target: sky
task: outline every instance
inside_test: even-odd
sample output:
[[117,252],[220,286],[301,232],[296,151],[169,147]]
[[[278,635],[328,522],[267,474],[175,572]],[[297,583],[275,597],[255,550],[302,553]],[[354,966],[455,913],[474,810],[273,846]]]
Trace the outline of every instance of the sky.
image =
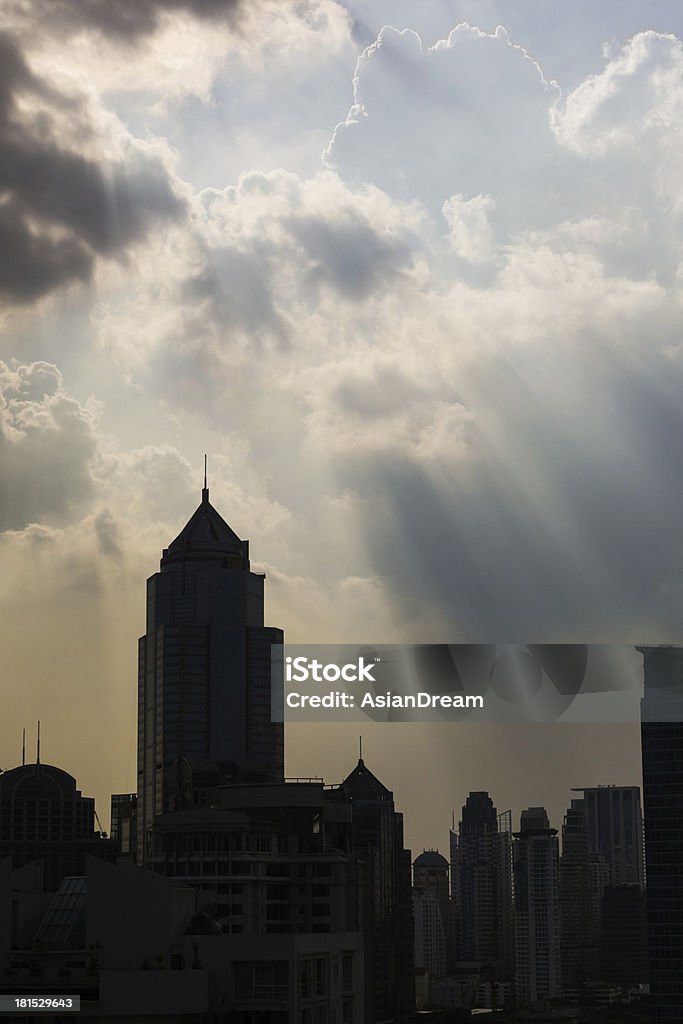
[[[109,793],[134,788],[136,639],[144,630],[144,582],[199,501],[205,451],[213,503],[251,548],[254,569],[267,572],[267,620],[297,642],[676,642],[683,603],[683,410],[679,398],[683,381],[683,15],[678,0],[500,0],[291,0],[119,0],[5,0],[0,21],[0,768],[19,763],[22,727],[43,721],[43,758],[71,771],[107,819]],[[557,827],[573,786],[639,780],[638,729],[634,726],[392,726],[364,729],[365,760],[395,793],[412,847],[445,846],[448,824],[470,789],[489,789],[500,810],[544,803]],[[357,730],[323,725],[288,731],[287,773],[342,779],[357,757]]]

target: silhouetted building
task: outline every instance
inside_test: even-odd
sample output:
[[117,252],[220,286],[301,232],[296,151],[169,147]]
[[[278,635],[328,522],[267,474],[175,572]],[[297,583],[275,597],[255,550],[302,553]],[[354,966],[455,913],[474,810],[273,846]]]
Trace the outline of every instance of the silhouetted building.
[[424,890],[432,890],[436,894],[444,937],[444,957],[443,974],[431,976],[441,978],[455,969],[454,929],[452,906],[450,895],[449,868],[448,861],[436,850],[426,850],[417,857],[413,865],[413,883],[416,888]]
[[137,847],[137,794],[112,794],[111,799],[111,812],[110,837],[116,845],[118,854],[135,858]]
[[683,648],[638,646],[638,650],[644,655],[644,697],[641,703],[641,725],[647,885],[647,921],[651,1002],[651,1020],[657,1024],[672,1024],[683,1019]]
[[414,959],[416,971],[422,969],[426,970],[430,979],[443,979],[446,975],[446,941],[440,905],[435,890],[414,887],[412,893],[414,925],[414,944],[415,954]]
[[214,806],[171,812],[156,818],[148,866],[157,872],[216,895],[213,917],[221,934],[264,935],[290,933],[322,933],[358,931],[357,890],[351,843],[352,816],[349,802],[340,797],[339,791],[323,785],[322,781],[285,781],[271,784],[231,784],[220,789]]
[[283,643],[282,630],[264,627],[264,575],[250,571],[248,541],[241,541],[210,503],[205,481],[201,503],[179,535],[162,554],[160,571],[147,580],[147,633],[139,640],[138,701],[138,863],[145,864],[146,846],[156,817],[169,811],[212,803],[219,786],[230,781],[278,780],[283,777],[283,725],[271,722],[271,645]]
[[514,933],[512,891],[512,838],[509,828],[509,815],[499,816],[488,793],[479,791],[470,793],[463,808],[457,841],[451,840],[454,869],[455,911],[459,926],[459,961],[482,964],[484,980],[498,980],[512,976],[514,961]]
[[[284,641],[282,631],[263,626],[263,576],[249,571],[248,543],[240,540],[210,504],[205,483],[200,507],[162,556],[160,571],[148,580],[147,631],[139,644],[138,851],[142,866],[212,897],[204,910],[212,934],[255,952],[260,940],[273,944],[278,936],[288,950],[306,940],[317,951],[304,971],[310,991],[300,1019],[314,1024],[334,1017],[330,1006],[307,1001],[328,990],[327,970],[350,981],[332,986],[341,993],[339,1024],[364,1016],[365,1022],[406,1021],[414,1009],[414,970],[410,854],[403,846],[402,816],[395,811],[392,795],[361,761],[339,787],[324,787],[321,781],[283,779],[283,726],[271,722],[271,647]],[[236,992],[259,989],[262,969],[255,958],[252,974],[245,966],[228,1009],[242,1010]],[[271,981],[284,994],[287,969],[284,960]],[[298,1013],[299,1002],[289,985],[288,1013]],[[364,976],[362,1005],[357,985]]]
[[609,885],[614,886],[639,884],[642,888],[644,880],[643,824],[640,799],[640,789],[636,786],[623,786],[610,785],[572,790],[582,793],[589,837],[592,852],[603,856],[607,865]]
[[516,928],[516,997],[522,1005],[558,997],[561,992],[560,949],[559,866],[559,849],[556,829],[551,829],[545,808],[534,807],[521,812],[520,832],[515,833],[514,861]]
[[65,879],[54,898],[38,905],[25,869],[10,871],[7,860],[0,860],[0,978],[5,977],[4,991],[33,995],[80,994],[82,1002],[78,1019],[85,1024],[101,1020],[182,1021],[232,1020],[242,1024],[257,1020],[275,1024],[331,1022],[359,1024],[363,1021],[363,971],[362,939],[358,933],[233,934],[222,932],[215,918],[215,893],[129,864],[112,865],[89,858],[86,876]]
[[21,766],[0,774],[0,857],[10,857],[14,869],[35,861],[42,864],[42,889],[46,892],[56,892],[64,876],[81,875],[85,872],[86,859],[90,855],[112,860],[115,854],[115,845],[95,830],[95,799],[82,796],[73,777],[61,769],[51,765],[36,763]]
[[646,982],[648,977],[647,952],[647,927],[645,894],[639,885],[607,886],[603,896],[600,951],[600,974],[604,982],[617,985],[627,990]]
[[411,858],[403,843],[403,816],[395,811],[393,795],[360,760],[339,788],[350,802],[352,811],[352,838],[359,890],[360,922],[365,951],[365,1021],[369,1024],[378,1024],[383,1021],[406,1021],[414,1011],[414,943],[411,888]]
[[573,799],[566,813],[562,830],[562,849],[559,872],[561,923],[561,960],[562,984],[565,991],[579,988],[585,981],[596,977],[599,935],[594,906],[590,841],[583,800]]

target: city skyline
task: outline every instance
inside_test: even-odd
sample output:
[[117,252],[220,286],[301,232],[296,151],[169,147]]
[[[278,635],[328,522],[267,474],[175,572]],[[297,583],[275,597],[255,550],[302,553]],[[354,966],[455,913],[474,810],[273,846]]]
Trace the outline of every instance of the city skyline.
[[[429,729],[432,736],[440,734],[452,741],[455,736],[463,735],[462,730],[473,731],[475,744],[478,736],[498,735],[499,746],[504,734],[500,730],[513,729],[512,735],[506,737],[515,752],[515,771],[526,768],[530,778],[528,788],[519,792],[517,805],[505,806],[505,810],[512,810],[513,820],[517,821],[525,806],[548,803],[561,809],[557,820],[560,822],[570,791],[578,789],[574,784],[578,779],[567,777],[568,786],[557,782],[557,776],[553,777],[552,788],[554,795],[554,802],[540,799],[548,790],[539,785],[539,775],[533,757],[521,758],[516,741],[519,734],[514,730],[522,730],[529,737],[538,736],[538,729],[551,729],[557,736],[556,729],[570,737],[570,742],[580,737],[597,733],[603,735],[617,729],[619,736],[624,736],[624,731],[639,727],[623,723],[618,726],[540,722],[528,725],[513,724],[487,725],[448,723],[441,725],[422,723],[390,723],[347,726],[332,725],[323,722],[310,725],[302,725],[288,724],[285,733],[285,742],[288,731],[306,730],[310,733],[314,730],[320,733],[323,747],[327,748],[326,735],[341,737],[341,747],[350,742],[357,743],[365,735],[366,755],[368,751],[368,737],[380,729],[400,730],[405,737],[404,729],[418,729],[417,743],[412,736],[414,747],[419,750],[421,737],[424,729]],[[219,567],[225,560],[225,552],[237,552],[231,557],[247,567],[246,571],[256,587],[256,591],[250,600],[257,600],[250,615],[257,614],[253,622],[263,621],[263,608],[264,578],[249,572],[249,542],[240,540],[209,502],[209,490],[205,476],[199,506],[184,525],[177,537],[163,546],[161,563],[162,573],[165,565],[167,575],[162,577],[158,573],[151,576],[148,581],[148,588],[152,597],[148,596],[148,610],[156,608],[156,600],[153,596],[160,585],[157,581],[161,578],[161,584],[166,583],[162,591],[166,595],[162,601],[162,614],[167,620],[171,609],[170,598],[174,584],[172,582],[174,569],[182,572],[183,581],[185,579],[184,560],[187,555],[190,559],[190,566],[196,563],[202,568],[203,563],[197,559],[213,559]],[[424,818],[418,827],[411,820],[413,811],[425,802],[419,799],[413,804],[410,799],[416,782],[415,768],[409,760],[403,759],[408,766],[413,786],[405,787],[407,802],[401,799],[401,786],[395,786],[393,774],[400,774],[399,768],[392,756],[393,742],[384,748],[388,756],[388,761],[374,765],[380,777],[388,779],[395,791],[401,808],[406,814],[406,831],[409,838],[418,839],[408,845],[417,853],[423,850],[440,848],[444,853],[448,848],[448,822],[451,811],[439,816],[438,820],[431,821],[426,832]],[[491,777],[483,770],[488,761],[485,756],[477,763],[470,760],[469,765],[470,777],[474,780],[473,784],[463,790],[462,798],[464,802],[465,795],[474,791],[492,792],[495,800],[497,790],[503,789],[498,779],[487,787],[481,781]],[[319,769],[319,764],[309,764],[304,760],[297,762],[300,766],[299,770],[290,771],[285,768],[285,775],[292,777],[306,777],[313,776],[323,778],[326,783],[337,783],[346,774],[356,755],[356,751],[349,751],[350,758],[346,763],[347,767],[339,779],[330,776]],[[135,791],[135,785],[117,787],[109,785],[109,789],[97,793],[97,804],[101,821],[106,819],[111,793]],[[595,786],[632,785],[633,779],[620,782],[611,779],[594,783]],[[192,600],[202,607],[209,607],[208,596],[200,598],[192,586]],[[152,643],[152,650],[158,646],[153,634],[140,640],[141,650],[145,650],[145,643]],[[443,807],[447,806],[451,793],[444,787],[439,795]],[[263,630],[263,632],[281,642],[282,635],[279,630]],[[24,758],[27,740],[24,727],[22,727],[22,758]],[[35,738],[37,756],[40,757],[40,738],[37,730]],[[45,723],[43,719],[43,752],[42,761],[45,762]],[[136,745],[140,750],[144,750],[144,740],[140,735]],[[164,640],[166,644],[179,642],[174,632],[169,640]],[[344,764],[346,756],[345,749],[343,754],[338,754],[338,763]],[[28,734],[29,764],[31,748],[31,730]],[[582,756],[583,772],[587,771],[586,758]],[[456,795],[451,810],[454,814],[458,799]],[[188,615],[187,610],[183,604],[181,615]],[[197,640],[194,635],[189,640],[196,646]],[[139,685],[144,688],[144,671]],[[144,714],[141,710],[142,718],[138,718],[138,724],[144,721]],[[196,612],[190,613],[190,620],[194,621]],[[200,686],[201,680],[197,676],[194,683]],[[556,742],[554,743],[554,756],[557,760]],[[163,670],[157,667],[154,672],[163,674]],[[144,800],[141,806],[142,817],[146,820],[143,810]],[[148,620],[148,626],[155,621],[153,617]],[[170,768],[173,757],[167,763],[167,769]],[[90,787],[85,786],[89,795],[92,791]],[[55,762],[62,770],[65,765]],[[640,787],[640,776],[635,784]],[[402,744],[405,750],[406,742],[405,738]],[[425,831],[424,836],[419,834],[420,830]],[[369,759],[373,764],[372,751]],[[173,651],[169,652],[173,662]],[[544,736],[542,740],[547,741],[548,737]],[[74,777],[80,778],[74,771]],[[274,727],[281,730],[282,726]]]

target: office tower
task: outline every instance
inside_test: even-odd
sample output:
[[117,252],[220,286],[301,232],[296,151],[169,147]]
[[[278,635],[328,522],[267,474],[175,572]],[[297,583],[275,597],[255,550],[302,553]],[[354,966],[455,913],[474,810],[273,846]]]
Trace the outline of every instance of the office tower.
[[436,894],[444,944],[444,959],[442,974],[431,976],[441,978],[455,970],[456,964],[454,942],[453,909],[451,901],[451,886],[449,880],[449,862],[435,850],[425,850],[413,863],[413,884],[415,888]]
[[459,924],[459,957],[461,961],[480,964],[485,976],[497,980],[511,976],[514,962],[514,946],[512,890],[511,835],[506,824],[510,816],[498,816],[488,792],[471,792],[463,808],[457,841],[453,844],[455,856],[454,860],[456,913]]
[[572,790],[582,794],[591,848],[592,852],[603,856],[607,865],[609,885],[614,886],[639,884],[642,888],[644,881],[643,826],[639,788],[635,786],[620,786],[610,785]]
[[115,845],[95,830],[95,801],[91,798],[83,797],[74,778],[66,772],[52,765],[36,763],[23,765],[0,774],[0,857],[10,857],[14,870],[35,861],[42,865],[42,891],[56,893],[64,877],[84,874],[87,856],[114,859]]
[[590,842],[583,800],[573,799],[566,813],[562,830],[562,850],[560,862],[561,958],[562,984],[565,991],[576,989],[585,981],[596,976],[598,939],[598,923],[595,918],[593,892]]
[[647,954],[647,927],[645,894],[638,884],[619,886],[607,886],[603,897],[600,944],[600,976],[605,983],[618,985],[625,989],[634,988],[646,982],[648,977]]
[[452,903],[450,898],[449,865],[445,857],[434,850],[427,850],[417,857],[413,865],[413,886],[426,891],[432,890],[436,895],[438,901],[440,917],[444,934],[445,948],[444,974],[437,976],[442,977],[447,973],[451,973],[455,967]]
[[453,812],[452,826],[449,831],[450,890],[451,902],[451,915],[453,959],[454,965],[461,959],[460,950],[460,927],[458,903],[456,890],[457,884],[458,867],[457,863],[458,855],[458,833],[455,827],[455,812]]
[[367,767],[362,758],[340,786],[340,793],[351,803],[353,848],[359,889],[360,927],[364,937],[366,993],[365,1019],[368,1023],[384,1021],[407,1021],[414,1011],[414,942],[411,888],[411,858],[403,843],[403,815],[395,811],[393,795]]
[[201,503],[177,538],[163,552],[159,571],[147,580],[147,633],[139,640],[138,700],[138,863],[144,864],[146,848],[155,817],[168,811],[211,802],[219,785],[232,780],[271,780],[283,777],[283,725],[271,723],[271,645],[283,643],[282,630],[264,627],[264,575],[250,571],[248,542],[240,540],[209,502],[209,491],[205,481]]
[[559,850],[556,829],[551,828],[544,808],[534,807],[522,812],[519,832],[515,833],[514,864],[516,924],[516,996],[522,1005],[558,997],[561,993],[560,956],[559,873]]
[[683,1019],[683,647],[637,647],[644,657],[644,695],[641,705],[641,726],[647,883],[647,921],[651,1002],[651,1020],[656,1024],[672,1024]]
[[446,938],[443,924],[441,907],[435,890],[415,886],[412,891],[415,945],[415,965],[416,971],[422,968],[426,969],[431,979],[443,979],[446,975]]

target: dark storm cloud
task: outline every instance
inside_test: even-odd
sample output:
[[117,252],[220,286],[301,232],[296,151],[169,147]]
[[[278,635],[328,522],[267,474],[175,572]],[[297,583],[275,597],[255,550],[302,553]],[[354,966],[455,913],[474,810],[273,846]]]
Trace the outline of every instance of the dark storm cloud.
[[245,6],[244,0],[27,0],[19,0],[11,9],[53,31],[63,32],[91,29],[120,42],[135,42],[151,34],[157,29],[160,20],[165,14],[186,13],[199,19],[222,21],[236,24]]
[[[56,122],[57,116],[87,135],[88,129],[82,125],[84,112],[77,100],[64,96],[31,72],[15,41],[0,32],[0,258],[0,297],[15,302],[29,302],[74,279],[85,280],[90,276],[96,255],[114,255],[144,237],[154,222],[178,218],[184,206],[173,191],[162,163],[135,150],[127,160],[97,162],[65,144]],[[30,118],[20,111],[18,102],[27,100],[36,105],[36,113]]]
[[86,247],[73,238],[51,240],[32,231],[26,223],[22,211],[13,202],[7,202],[0,206],[0,296],[18,302],[29,302],[60,286],[76,279],[88,280],[92,265],[92,257]]

